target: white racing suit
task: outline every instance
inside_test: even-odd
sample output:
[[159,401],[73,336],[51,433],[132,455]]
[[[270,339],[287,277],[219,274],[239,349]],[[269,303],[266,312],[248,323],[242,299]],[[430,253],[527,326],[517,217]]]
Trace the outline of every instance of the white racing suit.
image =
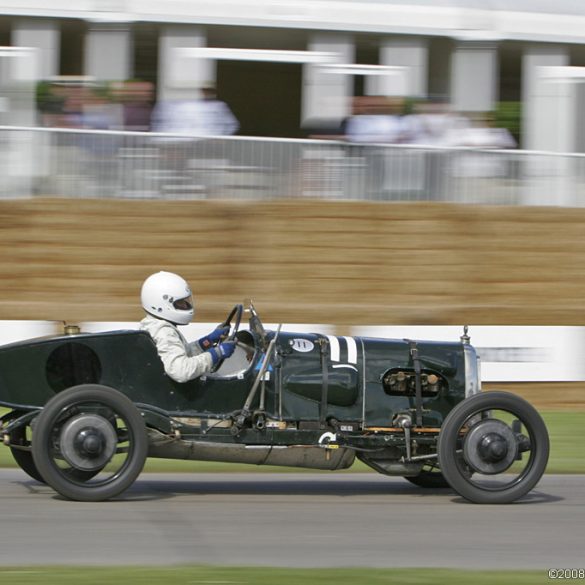
[[149,333],[155,342],[158,353],[163,363],[166,374],[175,381],[181,383],[194,379],[210,371],[213,365],[212,355],[207,351],[202,350],[198,342],[187,342],[176,326],[170,322],[148,315],[140,323],[140,329]]

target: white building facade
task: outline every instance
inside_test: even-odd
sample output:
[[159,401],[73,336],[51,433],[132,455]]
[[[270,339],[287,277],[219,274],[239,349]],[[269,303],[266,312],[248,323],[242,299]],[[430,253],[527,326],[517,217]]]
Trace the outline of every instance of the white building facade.
[[[30,48],[36,54],[32,76],[41,80],[64,75],[88,76],[102,82],[137,78],[154,82],[159,100],[192,96],[202,84],[215,83],[220,97],[230,104],[241,122],[241,134],[299,137],[314,127],[334,128],[350,113],[352,96],[373,94],[448,101],[453,110],[469,113],[492,111],[499,101],[515,101],[523,103],[522,136],[524,149],[582,151],[585,134],[582,130],[582,77],[575,68],[585,67],[585,3],[563,0],[493,0],[488,3],[459,0],[420,0],[405,2],[394,0],[264,0],[253,3],[242,0],[81,0],[72,5],[70,1],[0,0],[0,59],[0,81],[16,60],[9,49]],[[4,97],[0,111],[10,109]]]

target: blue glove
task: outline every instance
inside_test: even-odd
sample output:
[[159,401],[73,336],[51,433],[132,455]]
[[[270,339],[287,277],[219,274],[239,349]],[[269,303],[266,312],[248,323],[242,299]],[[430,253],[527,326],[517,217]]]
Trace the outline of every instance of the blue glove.
[[218,361],[228,358],[234,353],[236,345],[235,341],[229,341],[227,342],[221,343],[217,346],[210,349],[209,351],[212,357],[213,365],[216,365]]
[[218,325],[212,332],[206,336],[198,340],[199,345],[203,350],[207,350],[218,342],[224,337],[228,335],[230,330],[229,326]]

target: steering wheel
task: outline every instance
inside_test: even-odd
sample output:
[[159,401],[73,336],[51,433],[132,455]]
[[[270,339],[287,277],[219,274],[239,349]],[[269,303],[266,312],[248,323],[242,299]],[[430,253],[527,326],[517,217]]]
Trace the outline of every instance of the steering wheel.
[[[227,338],[223,341],[236,341],[236,335],[239,329],[240,324],[243,311],[243,304],[236,304],[233,308],[226,319],[221,325],[223,327],[230,327],[230,331]],[[217,372],[225,360],[225,358],[220,358],[210,372],[214,373]],[[235,321],[232,326],[232,319],[233,321],[235,316]]]

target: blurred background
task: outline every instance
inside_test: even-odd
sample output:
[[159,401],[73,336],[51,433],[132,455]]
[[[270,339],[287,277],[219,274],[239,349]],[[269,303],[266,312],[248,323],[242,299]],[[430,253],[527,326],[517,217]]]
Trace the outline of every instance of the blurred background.
[[270,322],[329,323],[346,332],[354,325],[585,325],[585,208],[585,5],[571,0],[518,0],[474,2],[460,0],[372,1],[296,0],[226,1],[87,0],[74,8],[66,1],[16,3],[0,0],[0,318],[78,321],[134,321],[142,317],[137,294],[143,279],[154,270],[177,270],[193,284],[201,321],[218,322],[233,303],[250,297]]

